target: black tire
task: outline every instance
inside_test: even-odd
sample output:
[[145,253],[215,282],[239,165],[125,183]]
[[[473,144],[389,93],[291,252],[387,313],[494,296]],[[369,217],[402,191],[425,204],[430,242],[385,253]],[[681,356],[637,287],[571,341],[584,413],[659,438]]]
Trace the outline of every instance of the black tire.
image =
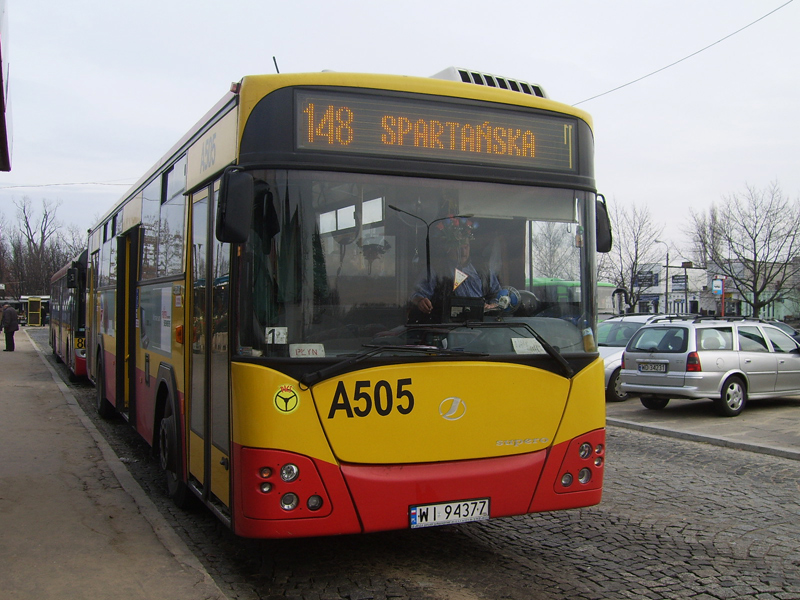
[[629,393],[623,392],[620,386],[620,370],[619,368],[614,371],[609,379],[609,382],[606,391],[606,398],[607,402],[621,402],[626,401],[629,397]]
[[95,386],[96,394],[96,409],[99,416],[105,419],[111,418],[116,411],[106,397],[102,362],[98,361],[97,365]]
[[649,396],[641,397],[641,402],[645,408],[652,410],[662,410],[667,406],[669,402],[669,398],[665,398]]
[[731,376],[723,385],[720,398],[714,399],[714,404],[717,411],[721,416],[730,417],[734,417],[739,415],[745,407],[747,400],[747,390],[744,382],[739,376]]
[[181,457],[180,444],[176,419],[173,411],[171,399],[167,398],[165,413],[160,422],[159,428],[158,447],[160,466],[165,475],[167,494],[178,508],[184,508],[189,505],[192,495],[186,483],[182,481],[180,473]]

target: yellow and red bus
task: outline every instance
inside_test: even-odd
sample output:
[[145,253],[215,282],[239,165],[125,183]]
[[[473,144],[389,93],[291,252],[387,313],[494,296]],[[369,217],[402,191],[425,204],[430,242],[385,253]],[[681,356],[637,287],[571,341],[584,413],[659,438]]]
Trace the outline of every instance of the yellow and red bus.
[[[246,76],[89,231],[88,366],[101,414],[119,411],[156,450],[166,475],[168,493],[179,504],[196,495],[240,536],[272,538],[342,534],[428,526],[592,505],[601,500],[605,447],[603,364],[595,348],[597,251],[608,251],[611,242],[606,209],[594,186],[592,122],[586,112],[549,100],[540,88],[516,80],[452,69],[431,78],[335,73]],[[525,286],[542,275],[580,282],[561,309]]]
[[51,293],[49,301],[50,319],[50,344],[54,355],[68,367],[70,379],[74,381],[87,375],[86,364],[85,328],[86,308],[86,282],[87,250],[83,252],[54,274],[51,279]]

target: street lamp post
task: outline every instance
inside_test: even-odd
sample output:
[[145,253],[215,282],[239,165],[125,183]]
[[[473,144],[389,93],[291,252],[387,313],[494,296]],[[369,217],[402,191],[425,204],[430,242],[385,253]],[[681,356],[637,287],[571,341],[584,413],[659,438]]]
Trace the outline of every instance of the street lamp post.
[[669,307],[668,303],[669,297],[669,246],[666,242],[655,239],[655,243],[664,244],[666,248],[666,258],[665,289],[665,312],[669,312]]
[[684,312],[690,313],[688,302],[688,290],[689,286],[687,268],[693,268],[693,262],[689,261],[684,261],[681,265],[684,271]]

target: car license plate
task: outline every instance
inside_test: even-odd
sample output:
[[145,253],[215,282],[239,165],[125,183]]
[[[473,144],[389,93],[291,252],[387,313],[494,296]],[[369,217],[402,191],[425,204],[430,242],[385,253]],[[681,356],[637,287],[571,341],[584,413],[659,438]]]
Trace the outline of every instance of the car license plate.
[[410,506],[410,528],[417,528],[484,520],[488,520],[490,516],[490,498],[479,499]]
[[667,365],[662,363],[644,363],[638,365],[638,370],[641,372],[656,372],[665,373],[667,369],[666,368]]

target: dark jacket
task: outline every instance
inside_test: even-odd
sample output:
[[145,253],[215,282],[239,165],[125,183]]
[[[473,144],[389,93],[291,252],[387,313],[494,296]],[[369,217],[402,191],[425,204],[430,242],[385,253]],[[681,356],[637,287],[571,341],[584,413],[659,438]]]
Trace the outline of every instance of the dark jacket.
[[13,307],[9,306],[3,310],[1,324],[4,332],[9,333],[16,332],[19,328],[17,311]]

